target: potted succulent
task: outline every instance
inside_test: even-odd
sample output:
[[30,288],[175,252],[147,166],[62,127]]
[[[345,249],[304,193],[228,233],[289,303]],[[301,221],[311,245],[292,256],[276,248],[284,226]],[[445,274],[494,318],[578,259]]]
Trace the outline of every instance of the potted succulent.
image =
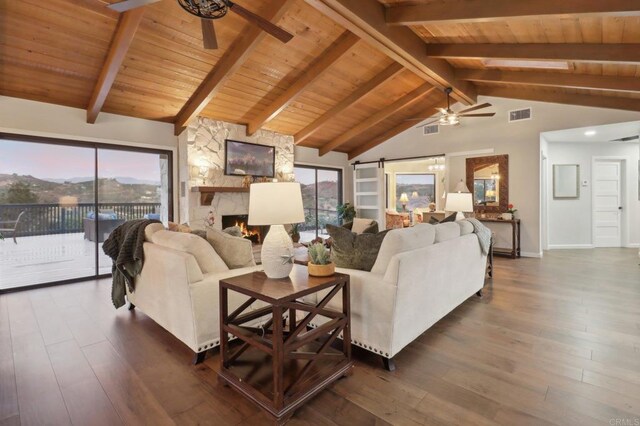
[[356,211],[353,205],[352,206],[349,202],[342,204],[337,206],[337,211],[339,219],[344,223],[352,222],[356,215]]
[[293,223],[295,224],[291,224],[290,237],[291,235],[292,241],[297,244],[300,240],[300,233],[299,231],[300,223]]
[[312,276],[324,277],[333,275],[335,272],[335,264],[330,259],[330,251],[321,243],[313,243],[308,248],[309,259],[308,266],[308,273]]
[[517,212],[517,209],[515,209],[513,204],[509,203],[511,204],[508,204],[508,209],[506,213],[502,213],[502,215],[501,215],[503,220],[512,220],[514,217],[515,212]]

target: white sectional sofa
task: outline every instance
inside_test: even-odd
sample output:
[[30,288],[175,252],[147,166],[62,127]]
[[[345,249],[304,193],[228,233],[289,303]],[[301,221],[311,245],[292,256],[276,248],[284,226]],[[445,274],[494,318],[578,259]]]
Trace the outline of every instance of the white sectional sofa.
[[[219,317],[219,280],[232,276],[239,275],[259,270],[259,266],[254,266],[230,270],[206,240],[196,235],[165,230],[159,223],[146,227],[144,248],[145,260],[141,273],[135,280],[135,292],[131,293],[127,290],[127,297],[131,303],[184,343],[196,353],[195,362],[201,362],[207,350],[219,345],[220,336]],[[245,302],[246,297],[231,291],[229,297],[230,310]]]
[[[471,296],[481,291],[484,285],[487,257],[482,251],[471,223],[464,221],[436,225],[420,224],[410,228],[390,230],[382,243],[376,262],[370,272],[350,269],[337,268],[338,272],[350,274],[351,318],[351,331],[352,343],[382,356],[386,368],[392,370],[394,366],[392,358],[413,340]],[[335,302],[327,304],[329,308],[339,309],[340,297],[334,297]],[[311,326],[321,325],[321,320]],[[318,293],[318,299],[324,296]]]

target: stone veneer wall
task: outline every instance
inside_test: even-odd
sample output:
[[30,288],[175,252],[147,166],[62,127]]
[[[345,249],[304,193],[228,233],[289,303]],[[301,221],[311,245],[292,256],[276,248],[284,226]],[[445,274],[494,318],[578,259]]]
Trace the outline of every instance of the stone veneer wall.
[[[186,145],[186,166],[189,178],[187,184],[188,210],[187,215],[189,224],[193,228],[202,228],[204,218],[211,209],[216,214],[216,227],[221,227],[221,216],[229,214],[248,214],[249,193],[216,193],[211,206],[200,206],[199,193],[192,193],[191,188],[195,186],[221,186],[242,187],[242,177],[234,176],[228,176],[224,174],[225,148],[225,139],[231,139],[276,147],[275,163],[276,177],[279,181],[285,181],[292,178],[294,159],[294,140],[292,136],[279,134],[271,131],[261,130],[251,137],[247,136],[245,126],[210,119],[199,117],[187,126]],[[207,171],[203,176],[200,170],[207,167]]]

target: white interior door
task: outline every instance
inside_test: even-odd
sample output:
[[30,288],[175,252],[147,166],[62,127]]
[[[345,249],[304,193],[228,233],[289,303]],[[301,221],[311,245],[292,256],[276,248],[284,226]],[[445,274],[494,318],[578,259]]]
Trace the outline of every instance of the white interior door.
[[357,212],[357,217],[373,219],[377,221],[381,230],[384,229],[384,209],[385,201],[384,178],[384,169],[376,163],[370,163],[368,164],[356,165],[354,172],[354,206]]
[[617,160],[598,160],[594,161],[593,178],[593,223],[594,247],[620,247],[622,244],[621,215],[622,217],[622,199],[621,176],[622,172],[621,161]]

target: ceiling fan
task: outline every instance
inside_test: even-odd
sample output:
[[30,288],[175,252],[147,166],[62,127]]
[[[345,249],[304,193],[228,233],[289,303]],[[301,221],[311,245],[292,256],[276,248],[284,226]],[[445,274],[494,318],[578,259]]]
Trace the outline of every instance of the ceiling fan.
[[[491,117],[495,115],[495,113],[489,113],[469,114],[470,112],[492,106],[490,103],[484,103],[456,112],[451,109],[450,104],[450,95],[453,91],[452,88],[446,88],[444,92],[447,94],[447,108],[436,108],[441,112],[440,117],[416,127],[418,128],[426,126],[436,122],[440,125],[446,126],[449,125],[456,125],[460,124],[460,118],[467,117]],[[422,117],[420,118],[413,118],[407,121],[422,121],[430,117]]]
[[624,137],[616,139],[610,140],[610,142],[628,142],[636,140],[640,140],[640,135],[631,135],[633,136]]
[[[229,10],[234,12],[239,15],[252,24],[256,25],[269,34],[284,43],[286,43],[292,39],[293,35],[262,17],[229,0],[177,0],[178,4],[185,10],[190,13],[201,18],[201,25],[203,37],[203,44],[205,49],[217,49],[218,45],[213,20],[219,19],[225,16]],[[124,12],[139,7],[155,3],[161,0],[126,0],[111,4],[107,7],[119,12]]]

